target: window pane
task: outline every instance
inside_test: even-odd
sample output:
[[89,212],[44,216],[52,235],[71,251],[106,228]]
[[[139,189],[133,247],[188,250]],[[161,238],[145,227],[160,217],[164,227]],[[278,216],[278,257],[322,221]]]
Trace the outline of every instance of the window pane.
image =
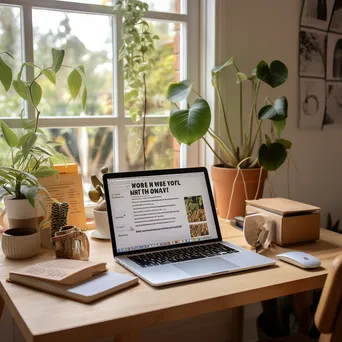
[[142,0],[145,2],[149,4],[149,10],[152,11],[168,12],[177,13],[183,13],[185,12],[183,9],[184,7],[182,3],[183,2],[187,1],[185,0]]
[[[86,81],[88,92],[86,115],[112,115],[113,97],[112,34],[112,16],[71,13],[33,9],[34,37],[35,63],[46,66],[51,64],[51,47],[64,48],[66,52],[64,64],[75,67],[81,64],[84,65],[87,76]],[[71,70],[63,67],[58,73],[56,89],[47,79],[41,79],[40,83],[44,90],[44,96],[40,105],[42,116],[75,116],[83,114],[80,97],[73,101],[69,94],[66,79]]]
[[[160,40],[156,41],[155,44],[156,49],[153,56],[155,60],[155,65],[147,74],[147,92],[148,96],[147,105],[147,116],[168,116],[171,109],[171,105],[166,98],[166,89],[170,83],[180,80],[181,63],[180,58],[180,32],[181,24],[159,21],[153,20],[155,21],[148,21],[152,32],[160,37]],[[126,116],[129,116],[129,110],[132,106],[139,107],[139,104],[133,103],[126,103]],[[140,100],[140,110],[143,111],[143,92],[141,89]],[[130,89],[126,83],[125,87],[125,91],[129,91]]]
[[[155,169],[174,168],[174,155],[173,148],[174,140],[169,132],[168,126],[162,125],[157,126],[150,126],[146,127],[146,145],[147,169]],[[125,132],[126,148],[126,153],[127,171],[142,170],[143,168],[143,158],[142,135],[142,128],[139,126],[126,126]]]
[[[21,33],[20,7],[0,6],[0,33],[1,37],[0,42],[0,52],[9,52],[14,56],[15,60],[13,60],[9,57],[3,54],[2,57],[7,64],[11,66],[15,75],[19,70],[21,62]],[[23,102],[19,96],[15,92],[12,88],[7,92],[4,89],[2,85],[0,85],[0,117],[18,117],[23,106]]]
[[44,130],[48,136],[50,140],[58,142],[62,145],[56,148],[60,152],[67,156],[68,162],[78,164],[82,175],[85,199],[88,199],[88,192],[92,186],[90,181],[90,177],[93,173],[102,178],[100,170],[106,165],[111,173],[113,170],[114,151],[113,142],[113,128],[105,127],[101,128],[95,127],[88,128],[84,127],[82,128],[52,128]]

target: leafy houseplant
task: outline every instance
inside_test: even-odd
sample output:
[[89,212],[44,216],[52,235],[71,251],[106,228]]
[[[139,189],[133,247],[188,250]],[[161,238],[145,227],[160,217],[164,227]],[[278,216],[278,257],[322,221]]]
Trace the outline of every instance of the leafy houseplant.
[[[110,235],[109,223],[107,213],[107,209],[105,197],[104,190],[103,182],[99,180],[99,178],[95,175],[91,175],[91,181],[94,189],[90,190],[88,194],[90,199],[97,204],[94,209],[94,214],[95,224],[97,232],[107,237]],[[104,167],[100,169],[102,175],[108,172],[108,167]]]
[[[189,145],[200,139],[204,141],[222,164],[212,167],[212,176],[214,181],[216,198],[220,216],[231,218],[237,216],[244,215],[245,199],[260,196],[263,188],[263,183],[267,174],[264,170],[273,171],[279,168],[287,158],[287,150],[291,148],[291,142],[280,137],[286,125],[288,103],[286,97],[282,96],[277,98],[274,102],[267,96],[263,106],[258,110],[258,97],[261,84],[265,83],[273,88],[280,86],[287,80],[288,72],[287,67],[281,62],[276,60],[269,65],[264,61],[260,61],[249,77],[240,71],[232,56],[227,62],[212,69],[212,84],[215,89],[220,105],[220,110],[224,123],[225,135],[221,136],[210,127],[211,121],[211,110],[207,101],[198,94],[189,80],[171,84],[168,89],[167,94],[168,100],[175,106],[170,115],[169,127],[172,134],[179,142]],[[236,82],[239,87],[239,126],[240,140],[236,145],[231,136],[231,118],[223,101],[221,89],[219,82],[219,75],[228,67],[235,68]],[[249,81],[252,89],[251,104],[247,126],[244,125],[243,98],[243,85]],[[271,124],[269,134],[262,135],[262,126],[267,119]],[[209,141],[209,135],[216,143],[221,153],[217,153]],[[234,202],[239,204],[236,210],[230,206],[235,195]],[[178,104],[186,100],[187,104],[185,109],[180,108]],[[193,102],[189,100],[194,94],[196,98]],[[255,185],[248,188],[251,183]],[[249,178],[253,177],[256,181]]]
[[[41,209],[36,207],[36,201],[39,201],[38,194],[40,190],[47,192],[39,183],[39,178],[57,175],[57,171],[53,167],[55,162],[66,162],[65,157],[54,149],[55,143],[51,141],[39,127],[40,112],[38,107],[43,94],[39,81],[40,77],[45,77],[55,85],[56,81],[56,75],[62,67],[71,68],[62,64],[65,54],[64,50],[52,49],[52,64],[45,68],[29,62],[23,63],[17,76],[14,81],[11,67],[5,62],[2,56],[13,58],[9,53],[2,53],[0,57],[0,81],[7,92],[12,85],[16,92],[23,100],[32,105],[35,111],[35,118],[31,120],[23,119],[22,112],[20,116],[22,127],[17,134],[2,121],[0,123],[2,135],[10,150],[7,166],[0,166],[0,184],[6,192],[0,198],[4,198],[6,208],[10,223],[18,217],[24,218],[19,213],[25,210],[31,218],[39,215],[39,220],[42,220]],[[69,91],[73,99],[76,99],[83,85],[82,103],[85,108],[87,97],[87,91],[84,83],[85,75],[84,69],[81,65],[76,68],[72,68],[68,78]],[[22,79],[23,70],[28,67],[33,68],[38,71],[32,80],[26,81]],[[23,224],[33,224],[24,220]],[[21,222],[15,222],[16,226]]]
[[146,139],[145,135],[146,131],[147,99],[147,91],[146,74],[154,66],[155,62],[153,57],[154,45],[155,40],[159,40],[159,36],[151,34],[149,25],[143,17],[148,10],[148,4],[138,0],[118,0],[114,7],[114,11],[118,11],[122,13],[124,20],[122,28],[122,36],[123,44],[120,49],[119,54],[119,60],[123,61],[124,80],[127,84],[127,88],[124,99],[126,105],[130,106],[129,114],[134,122],[139,122],[142,118],[142,140],[143,162],[143,168],[146,169]]

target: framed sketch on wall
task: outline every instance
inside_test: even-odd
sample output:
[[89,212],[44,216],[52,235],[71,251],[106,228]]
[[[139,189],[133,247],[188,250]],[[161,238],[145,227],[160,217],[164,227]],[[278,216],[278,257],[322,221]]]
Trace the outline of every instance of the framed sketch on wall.
[[299,65],[300,87],[300,109],[299,128],[323,128],[326,126],[340,126],[342,129],[342,0],[303,0],[299,38]]
[[334,7],[334,0],[304,0],[303,3],[301,22],[301,26],[309,27],[318,29],[326,31],[328,29],[332,12]]
[[300,76],[316,77],[325,78],[325,72],[326,50],[326,45],[327,33],[312,29],[301,29],[300,34]]
[[330,24],[329,31],[333,32],[340,33],[342,34],[342,0],[335,0],[335,4],[333,10],[332,16]]
[[324,120],[323,125],[331,125],[335,124],[342,125],[342,82],[327,82],[326,87],[327,100],[326,101],[326,108]]
[[305,78],[301,78],[300,83],[300,121],[299,123],[301,128],[318,128],[322,127],[325,111],[326,104],[325,101],[325,79]]
[[327,80],[337,80],[342,81],[342,34],[328,33],[327,56],[327,74],[326,76]]

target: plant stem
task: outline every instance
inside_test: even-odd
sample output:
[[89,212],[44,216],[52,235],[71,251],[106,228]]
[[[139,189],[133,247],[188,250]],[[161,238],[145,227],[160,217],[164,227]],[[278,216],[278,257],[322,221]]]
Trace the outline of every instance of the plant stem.
[[203,98],[194,88],[191,88],[191,89],[198,97]]
[[228,166],[226,162],[221,158],[220,157],[210,145],[207,140],[203,137],[202,138],[210,149],[214,154],[224,165]]
[[220,91],[218,87],[215,87],[216,90],[219,98],[219,100],[221,107],[222,112],[224,119],[226,129],[229,141],[230,144],[235,156],[236,156],[236,150],[233,142],[231,137],[228,125],[226,114],[222,98]]
[[260,119],[258,126],[255,136],[253,140],[253,142],[251,146],[251,152],[253,151],[256,141],[256,140],[258,136],[259,132],[261,132],[262,119],[261,121]]
[[219,145],[223,151],[225,153],[229,163],[230,163],[234,166],[236,166],[238,162],[236,158],[233,153],[222,139],[210,128],[209,128],[208,132],[212,137]]
[[147,92],[146,77],[146,73],[144,73],[143,76],[144,94],[144,103],[143,120],[142,135],[143,153],[143,170],[146,170],[146,146],[145,142],[146,124],[147,105]]
[[239,85],[240,91],[240,139],[241,149],[243,145],[243,138],[244,140],[243,133],[243,103],[242,86],[242,81]]

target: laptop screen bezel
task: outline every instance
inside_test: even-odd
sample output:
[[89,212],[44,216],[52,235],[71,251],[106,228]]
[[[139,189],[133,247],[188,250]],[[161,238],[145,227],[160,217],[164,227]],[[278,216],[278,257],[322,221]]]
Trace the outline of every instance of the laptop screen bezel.
[[[192,167],[194,168],[170,169],[158,170],[138,171],[128,172],[110,173],[104,174],[103,179],[107,207],[107,211],[110,229],[111,239],[114,257],[130,255],[140,253],[150,252],[177,248],[187,246],[206,244],[206,243],[222,241],[221,233],[212,192],[207,169],[204,167]],[[187,173],[203,173],[205,177],[208,192],[217,235],[217,238],[208,239],[200,241],[194,241],[175,245],[156,247],[130,251],[118,252],[117,247],[114,230],[115,228],[110,204],[110,198],[108,188],[108,182],[110,179],[121,178],[129,178],[150,176],[154,176],[178,174],[184,174]]]

